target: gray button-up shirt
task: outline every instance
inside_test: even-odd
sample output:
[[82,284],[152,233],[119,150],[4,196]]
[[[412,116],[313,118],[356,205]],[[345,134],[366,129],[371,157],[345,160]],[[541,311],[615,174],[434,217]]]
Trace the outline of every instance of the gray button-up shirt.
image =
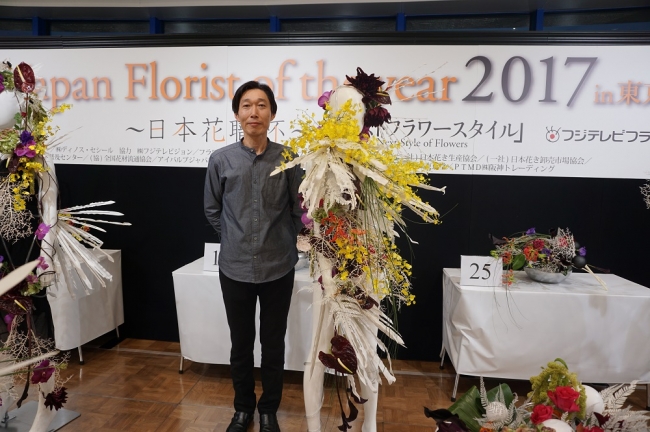
[[298,196],[298,189],[302,179],[302,171],[297,166],[270,177],[270,174],[284,159],[281,154],[286,147],[270,141],[262,154],[258,155],[240,141],[215,151],[210,156],[204,191],[204,208],[206,217],[221,237],[221,248],[218,261],[220,271],[230,278],[241,282],[260,283],[276,280],[285,275],[294,267],[298,259],[296,245],[297,235],[302,228],[301,217],[302,213]]

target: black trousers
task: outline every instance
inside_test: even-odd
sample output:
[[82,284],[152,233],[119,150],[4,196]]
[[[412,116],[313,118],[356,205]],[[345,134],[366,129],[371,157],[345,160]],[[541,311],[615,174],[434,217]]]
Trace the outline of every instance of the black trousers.
[[259,297],[260,311],[261,372],[263,392],[257,405],[260,414],[276,414],[282,395],[285,348],[284,340],[293,287],[295,271],[293,269],[280,279],[269,282],[257,284],[236,281],[229,278],[220,271],[219,275],[230,332],[232,346],[230,358],[232,379],[235,394],[234,405],[236,411],[251,413],[255,412],[256,404],[253,349],[256,334],[255,323],[256,304]]

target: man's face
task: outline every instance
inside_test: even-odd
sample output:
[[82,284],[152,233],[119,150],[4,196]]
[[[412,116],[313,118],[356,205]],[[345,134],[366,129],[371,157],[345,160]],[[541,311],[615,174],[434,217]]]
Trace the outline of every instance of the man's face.
[[245,136],[255,137],[266,136],[271,122],[275,116],[271,111],[270,102],[265,92],[260,89],[252,89],[247,91],[243,94],[239,104],[238,113],[234,116],[240,123]]

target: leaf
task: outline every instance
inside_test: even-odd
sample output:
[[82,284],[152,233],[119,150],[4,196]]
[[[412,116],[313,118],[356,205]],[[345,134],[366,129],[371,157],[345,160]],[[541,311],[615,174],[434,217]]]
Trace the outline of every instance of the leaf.
[[492,242],[494,246],[502,245],[507,243],[507,241],[502,239],[503,238],[498,238],[491,234],[489,234],[489,237]]
[[[482,417],[485,412],[482,407],[480,394],[475,385],[464,394],[451,406],[449,407],[449,411],[457,415],[465,424],[471,432],[479,432],[481,427],[475,419]],[[509,406],[513,399],[513,393],[507,384],[503,384],[492,389],[487,392],[487,397],[489,401],[495,401],[500,387],[503,393],[506,405]]]
[[445,420],[454,415],[453,413],[446,409],[441,409],[431,410],[426,407],[424,407],[424,413],[426,417],[431,418],[435,421]]
[[601,392],[607,411],[613,411],[621,409],[626,400],[635,390],[637,381],[633,381],[629,384],[621,384],[607,388]]
[[493,401],[497,400],[497,394],[500,388],[503,394],[506,407],[510,405],[514,398],[514,396],[511,390],[507,384],[500,384],[500,385],[492,389],[487,392],[487,397],[489,401]]
[[[475,419],[482,417],[483,411],[479,409],[480,405],[480,394],[476,386],[472,386],[469,390],[460,397],[454,404],[449,407],[449,411],[458,416],[465,424],[471,432],[480,432],[480,426]],[[478,402],[478,408],[477,405],[477,400]]]
[[517,255],[513,258],[512,265],[512,269],[515,270],[519,270],[523,268],[526,262],[524,255]]

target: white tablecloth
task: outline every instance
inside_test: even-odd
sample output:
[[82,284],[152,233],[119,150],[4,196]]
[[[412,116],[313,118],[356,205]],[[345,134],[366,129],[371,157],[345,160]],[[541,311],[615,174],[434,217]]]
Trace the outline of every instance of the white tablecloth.
[[[103,250],[113,258],[114,262],[110,262],[106,256],[100,252],[96,251],[91,252],[99,257],[100,264],[113,276],[112,281],[106,281],[106,288],[102,287],[95,277],[87,270],[86,274],[93,284],[93,288],[88,295],[80,289],[76,290],[75,299],[71,297],[66,286],[59,284],[49,288],[47,296],[51,308],[55,332],[55,340],[56,348],[62,350],[74,349],[110,331],[114,330],[120,325],[124,323],[124,316],[122,290],[121,259],[121,250]],[[82,283],[75,273],[76,285],[81,288]]]
[[443,269],[443,344],[458,374],[478,376],[519,379],[528,379],[541,371],[541,367],[558,357],[564,359],[572,372],[576,372],[582,382],[617,383],[633,381],[650,382],[650,289],[614,275],[600,275],[610,290],[605,292],[591,275],[575,272],[560,284],[542,284],[532,281],[522,272],[516,272],[517,282],[507,291],[503,288],[460,286],[460,269]]
[[[196,362],[215,364],[229,364],[230,351],[231,347],[230,336],[220,284],[218,272],[203,272],[203,257],[171,273],[173,277],[181,348],[181,352],[184,357]],[[311,345],[312,331],[312,293],[310,289],[313,283],[307,268],[296,271],[294,288],[288,320],[288,326],[285,341],[285,369],[290,370],[302,371]],[[258,306],[256,325],[257,333],[254,351],[256,367],[260,365],[261,351],[259,340],[259,308]]]

